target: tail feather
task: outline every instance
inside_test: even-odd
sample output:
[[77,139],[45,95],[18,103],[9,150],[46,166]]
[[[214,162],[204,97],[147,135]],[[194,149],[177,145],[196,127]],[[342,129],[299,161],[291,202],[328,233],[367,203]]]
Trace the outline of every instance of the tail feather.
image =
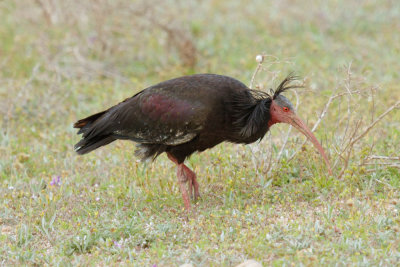
[[108,110],[107,110],[95,114],[80,120],[74,123],[73,127],[76,128],[80,128],[80,129],[77,134],[85,133],[92,125],[96,120],[105,114]]
[[108,144],[116,140],[114,137],[110,136],[98,136],[88,139],[84,138],[79,141],[74,147],[75,151],[80,155],[88,153],[100,147]]
[[74,147],[75,151],[79,154],[85,154],[90,152],[100,147],[109,144],[117,139],[109,133],[102,132],[94,135],[86,136],[88,132],[89,132],[95,128],[94,122],[95,122],[105,114],[109,110],[106,110],[77,121],[73,126],[75,128],[79,128],[78,134],[83,134],[82,138]]

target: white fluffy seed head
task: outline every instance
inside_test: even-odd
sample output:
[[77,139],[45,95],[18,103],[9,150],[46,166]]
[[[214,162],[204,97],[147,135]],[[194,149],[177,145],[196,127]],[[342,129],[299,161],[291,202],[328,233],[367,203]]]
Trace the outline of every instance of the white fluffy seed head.
[[262,55],[258,55],[256,56],[256,60],[258,63],[262,63],[263,61],[263,56]]

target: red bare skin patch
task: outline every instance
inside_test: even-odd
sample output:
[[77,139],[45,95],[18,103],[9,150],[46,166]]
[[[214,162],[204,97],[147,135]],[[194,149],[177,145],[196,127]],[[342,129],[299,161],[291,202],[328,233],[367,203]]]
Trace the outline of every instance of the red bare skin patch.
[[276,115],[277,111],[278,107],[279,108],[275,103],[273,100],[270,107],[270,114],[271,116],[269,121],[268,122],[268,127],[270,127],[274,124],[279,123],[279,121]]
[[158,94],[154,94],[144,99],[141,105],[142,112],[146,114],[150,118],[153,120],[160,120],[167,123],[177,121],[179,118],[181,121],[184,116],[189,118],[192,113],[193,115],[193,106],[189,103],[180,99],[176,99],[163,95]]

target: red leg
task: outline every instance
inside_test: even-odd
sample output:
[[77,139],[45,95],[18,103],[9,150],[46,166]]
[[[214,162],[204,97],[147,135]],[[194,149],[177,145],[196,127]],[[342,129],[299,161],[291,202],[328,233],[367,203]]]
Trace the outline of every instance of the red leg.
[[194,199],[197,200],[200,196],[199,189],[199,185],[196,178],[196,174],[186,166],[187,165],[182,164],[185,171],[186,177],[190,178],[189,179],[189,194],[192,198],[192,191],[194,194]]
[[184,164],[178,164],[177,167],[177,176],[179,184],[181,190],[182,196],[186,210],[188,211],[191,209],[190,200],[185,184],[188,180],[184,172],[183,166],[182,165]]
[[[177,176],[181,191],[185,207],[188,210],[190,210],[190,202],[189,197],[192,197],[192,191],[194,191],[194,198],[196,199],[200,196],[199,191],[199,186],[197,182],[195,173],[188,168],[185,164],[181,163],[179,164],[177,160],[169,153],[167,153],[169,159],[174,162],[177,166]],[[185,182],[189,182],[189,195],[184,185]]]

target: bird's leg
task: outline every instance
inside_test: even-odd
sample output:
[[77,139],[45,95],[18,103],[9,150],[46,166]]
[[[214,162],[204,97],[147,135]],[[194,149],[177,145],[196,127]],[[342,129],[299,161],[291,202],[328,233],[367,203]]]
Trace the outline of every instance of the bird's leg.
[[197,200],[200,196],[199,189],[199,185],[196,178],[196,174],[191,170],[184,164],[182,164],[185,172],[186,177],[188,177],[189,185],[189,194],[191,198],[192,196],[192,191],[194,194],[194,199]]
[[188,212],[191,208],[190,202],[190,198],[186,189],[185,184],[188,180],[188,179],[186,176],[183,168],[184,164],[182,162],[181,164],[177,164],[177,176],[181,191],[182,195],[182,196],[186,210],[188,210]]
[[190,171],[190,170],[186,165],[182,163],[178,168],[181,167],[181,170],[184,176],[185,176],[186,182],[188,182],[188,186],[189,198],[192,199],[193,199],[192,193],[193,189],[192,190],[193,185],[192,180],[190,175],[188,175],[188,171]]
[[[194,197],[196,200],[199,196],[200,198],[199,190],[199,186],[196,179],[196,174],[188,168],[185,164],[181,163],[178,163],[177,159],[174,157],[169,153],[167,153],[169,159],[174,162],[177,166],[177,174],[178,182],[179,182],[185,206],[186,210],[190,210],[190,202],[189,200],[192,196],[192,191],[194,191]],[[189,195],[184,185],[185,182],[189,182]]]
[[169,153],[167,153],[168,158],[172,161],[177,165],[177,176],[181,191],[184,203],[186,210],[188,210],[189,211],[191,206],[190,203],[190,199],[188,195],[187,189],[186,189],[184,184],[188,181],[188,177],[185,174],[185,170],[183,166],[186,166],[182,163],[179,163],[175,157],[174,157]]

